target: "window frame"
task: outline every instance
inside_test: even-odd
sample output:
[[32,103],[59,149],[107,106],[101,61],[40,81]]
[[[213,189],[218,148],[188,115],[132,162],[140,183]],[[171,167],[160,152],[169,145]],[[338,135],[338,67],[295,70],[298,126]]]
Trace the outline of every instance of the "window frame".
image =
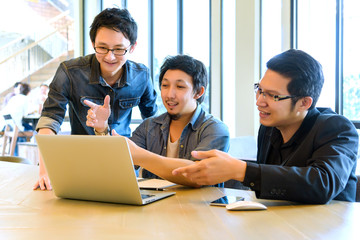
[[[336,0],[336,21],[335,26],[336,30],[335,43],[336,46],[335,53],[336,54],[335,59],[335,107],[334,111],[339,114],[343,115],[344,104],[343,99],[343,93],[344,95],[343,88],[344,81],[343,70],[343,53],[344,45],[343,41],[344,35],[343,27],[344,17],[343,13],[344,7],[344,0]],[[298,34],[298,30],[297,26],[298,20],[298,0],[291,0],[291,28],[290,32],[291,36],[291,43],[292,48],[297,48]],[[354,124],[357,129],[360,129],[360,121],[356,120],[349,119]]]

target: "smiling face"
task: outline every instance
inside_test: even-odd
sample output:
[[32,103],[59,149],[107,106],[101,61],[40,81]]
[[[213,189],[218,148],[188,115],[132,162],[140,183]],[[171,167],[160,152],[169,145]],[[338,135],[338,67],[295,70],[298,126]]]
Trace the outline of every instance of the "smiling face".
[[183,118],[191,118],[191,117],[197,106],[197,98],[201,97],[202,93],[196,95],[193,91],[193,81],[191,76],[180,70],[167,70],[164,75],[161,84],[161,95],[163,103],[166,108],[168,113],[171,115],[173,120],[177,120]]
[[[292,106],[291,99],[287,99],[280,101],[275,101],[267,95],[265,99],[261,93],[256,102],[259,111],[260,123],[265,126],[274,127],[278,128],[280,131],[295,132],[301,124],[303,120],[306,115],[308,106],[304,106],[304,100],[298,100],[293,108]],[[269,93],[275,95],[291,95],[287,89],[288,84],[291,80],[274,71],[268,69],[259,84],[263,92]]]
[[102,47],[110,49],[128,49],[128,53],[122,56],[114,55],[111,50],[106,54],[100,54],[96,53],[96,57],[100,65],[101,74],[106,81],[110,81],[112,82],[117,80],[120,78],[122,71],[122,67],[127,60],[127,54],[131,53],[134,49],[135,45],[130,47],[130,41],[120,32],[115,31],[104,27],[98,29],[93,47]]

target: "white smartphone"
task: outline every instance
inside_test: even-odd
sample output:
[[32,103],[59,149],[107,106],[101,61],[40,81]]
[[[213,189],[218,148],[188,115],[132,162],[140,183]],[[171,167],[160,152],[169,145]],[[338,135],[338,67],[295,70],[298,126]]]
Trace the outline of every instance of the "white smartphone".
[[215,200],[211,202],[210,201],[210,205],[215,206],[226,206],[227,204],[231,204],[231,203],[239,201],[243,201],[245,199],[242,197],[238,196],[226,195],[228,196],[224,196]]

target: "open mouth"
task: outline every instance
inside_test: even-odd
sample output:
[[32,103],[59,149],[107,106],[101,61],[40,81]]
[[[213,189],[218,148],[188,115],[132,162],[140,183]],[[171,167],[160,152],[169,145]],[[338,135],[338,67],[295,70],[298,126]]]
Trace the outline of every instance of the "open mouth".
[[271,115],[270,114],[270,113],[259,110],[259,114],[260,118],[265,118]]
[[178,104],[179,103],[171,102],[166,102],[166,104],[167,104],[169,108],[173,108],[177,106]]

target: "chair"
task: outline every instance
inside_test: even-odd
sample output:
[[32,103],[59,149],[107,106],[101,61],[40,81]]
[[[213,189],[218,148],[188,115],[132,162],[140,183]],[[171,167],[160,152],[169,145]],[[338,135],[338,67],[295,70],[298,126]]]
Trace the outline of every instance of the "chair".
[[0,156],[0,161],[3,161],[17,163],[30,164],[32,163],[28,160],[24,158],[15,156]]
[[[230,147],[228,152],[231,156],[236,158],[239,159],[251,159],[256,160],[257,150],[257,145],[255,137],[251,136],[240,136],[242,137],[231,138],[230,141]],[[244,186],[240,181],[234,180],[232,179],[225,182],[224,185],[225,188],[232,188],[237,189],[248,190],[249,188]]]
[[28,141],[33,135],[33,131],[19,131],[19,129],[13,121],[12,117],[8,114],[9,115],[4,115],[5,123],[6,123],[5,128],[3,135],[3,143],[2,156],[14,156],[15,149],[18,137],[26,137]]

